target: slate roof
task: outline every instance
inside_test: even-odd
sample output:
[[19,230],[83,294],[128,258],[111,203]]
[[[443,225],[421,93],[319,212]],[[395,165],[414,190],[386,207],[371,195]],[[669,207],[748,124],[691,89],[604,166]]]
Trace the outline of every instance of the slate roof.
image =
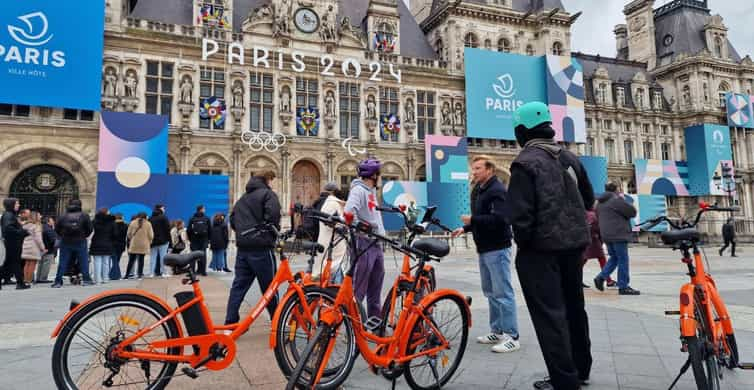
[[[180,0],[139,0],[131,15],[136,18],[180,25],[193,25],[193,19],[192,1]],[[436,58],[436,53],[429,43],[420,27],[402,0],[398,0],[398,11],[400,16],[399,37],[400,35],[401,54],[408,57],[432,59]],[[340,0],[340,14],[338,20],[347,15],[353,25],[360,26],[366,14],[370,0]],[[233,17],[232,24],[234,32],[240,32],[243,22],[252,10],[262,5],[270,2],[270,0],[233,0]],[[551,2],[551,0],[538,0],[537,2]],[[522,2],[525,0],[513,0]]]

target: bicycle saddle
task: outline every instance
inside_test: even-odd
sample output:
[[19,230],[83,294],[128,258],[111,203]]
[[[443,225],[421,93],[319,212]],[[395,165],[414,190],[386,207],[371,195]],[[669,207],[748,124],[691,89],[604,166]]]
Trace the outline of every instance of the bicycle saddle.
[[187,267],[205,256],[205,253],[202,251],[195,251],[185,254],[167,254],[164,261],[166,266],[181,268]]
[[661,234],[661,238],[664,244],[668,245],[672,245],[678,242],[683,241],[700,242],[700,235],[698,231],[694,228],[685,228],[687,229],[665,231]]
[[412,247],[418,250],[426,253],[431,256],[440,258],[445,256],[449,254],[450,250],[449,244],[447,242],[437,239],[427,238],[417,240],[413,243]]

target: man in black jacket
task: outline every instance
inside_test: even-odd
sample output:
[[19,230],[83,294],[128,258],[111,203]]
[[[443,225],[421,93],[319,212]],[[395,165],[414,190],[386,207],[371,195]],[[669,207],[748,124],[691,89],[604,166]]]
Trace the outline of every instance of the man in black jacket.
[[[275,176],[273,172],[268,172],[261,176],[252,177],[246,187],[246,193],[236,202],[230,215],[230,223],[232,228],[236,233],[237,256],[235,266],[235,275],[229,296],[225,323],[230,324],[239,322],[239,308],[244,298],[255,278],[259,278],[259,286],[263,295],[276,273],[276,265],[273,250],[276,240],[274,233],[263,228],[258,231],[248,231],[261,225],[270,225],[280,230],[281,208],[277,195],[269,187]],[[275,295],[266,307],[271,319],[277,306],[277,296]]]
[[124,222],[122,213],[115,213],[115,235],[113,248],[114,252],[111,258],[111,262],[109,276],[110,280],[118,280],[122,277],[120,269],[119,262],[126,247],[128,225]]
[[722,234],[724,241],[724,245],[719,251],[719,255],[722,256],[724,251],[728,248],[729,244],[731,247],[731,257],[737,257],[735,253],[736,248],[734,220],[731,216],[722,227]]
[[594,203],[593,190],[584,169],[575,155],[559,146],[553,139],[555,132],[551,127],[551,117],[547,105],[537,102],[524,105],[514,114],[516,140],[523,149],[511,165],[511,179],[504,213],[512,226],[518,248],[516,266],[521,285],[549,374],[549,379],[533,383],[536,389],[577,390],[589,377],[592,363],[587,314],[585,310],[582,283],[582,254],[591,239],[584,211]]
[[203,251],[205,256],[197,262],[197,273],[200,275],[207,276],[206,269],[207,262],[206,258],[206,252],[209,242],[209,236],[211,227],[211,223],[209,219],[205,214],[205,209],[203,205],[198,205],[196,208],[196,212],[189,221],[187,233],[190,243],[190,251]]
[[55,280],[51,288],[62,288],[63,276],[68,269],[71,258],[75,257],[84,280],[83,285],[93,285],[89,272],[87,244],[87,238],[93,233],[93,227],[90,217],[82,211],[81,201],[77,199],[73,199],[69,201],[66,213],[58,219],[58,222],[55,228],[56,232],[61,239],[60,250],[60,259]]
[[44,219],[43,228],[43,240],[46,251],[42,256],[42,258],[38,265],[36,279],[36,283],[52,283],[48,279],[50,267],[54,260],[57,252],[56,243],[58,237],[54,230],[55,224],[55,219],[52,217],[48,217]]
[[6,256],[5,262],[3,266],[3,274],[8,275],[13,274],[16,280],[17,285],[16,289],[27,289],[31,287],[24,282],[23,271],[23,261],[21,258],[24,238],[30,234],[21,226],[17,215],[20,205],[18,199],[14,198],[8,198],[3,201],[5,211],[0,218],[0,224],[4,241]]
[[165,268],[164,259],[167,253],[170,240],[170,223],[168,218],[165,213],[165,205],[158,204],[154,207],[152,215],[149,220],[152,225],[154,236],[151,244],[150,259],[150,264],[149,271],[151,275],[157,276],[168,277]]
[[506,200],[506,190],[503,184],[495,175],[495,165],[489,157],[479,156],[472,160],[472,176],[476,185],[472,191],[471,216],[462,216],[461,220],[464,226],[454,231],[453,236],[471,232],[479,255],[479,262],[482,292],[488,300],[490,333],[478,337],[477,342],[483,344],[493,344],[492,351],[501,353],[517,351],[520,347],[515,299],[515,295],[511,281],[510,263],[511,259],[511,234],[510,227],[504,218],[503,211]]

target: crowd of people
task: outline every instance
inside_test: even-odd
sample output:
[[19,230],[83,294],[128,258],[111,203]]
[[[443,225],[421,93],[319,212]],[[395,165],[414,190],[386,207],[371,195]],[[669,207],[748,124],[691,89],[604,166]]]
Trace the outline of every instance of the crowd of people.
[[[81,210],[81,200],[74,199],[69,202],[65,213],[57,218],[50,216],[42,216],[39,212],[21,208],[19,199],[9,198],[3,201],[5,210],[0,219],[4,256],[0,270],[0,286],[14,284],[18,290],[28,289],[35,285],[51,283],[53,288],[63,287],[64,278],[68,277],[70,284],[88,286],[123,279],[141,279],[145,277],[168,277],[169,273],[165,266],[165,256],[169,253],[182,253],[192,250],[212,250],[212,261],[209,267],[212,272],[232,272],[227,265],[227,251],[229,243],[229,233],[224,213],[216,213],[211,221],[204,215],[205,209],[200,205],[186,227],[182,219],[168,220],[165,205],[155,205],[151,215],[141,212],[133,216],[127,223],[121,213],[111,214],[107,208],[98,209],[93,218]],[[197,269],[198,274],[207,275],[206,260]],[[54,277],[50,281],[50,270],[57,261],[58,266]],[[144,264],[148,258],[147,268],[145,276]],[[123,259],[127,253],[125,265]]]

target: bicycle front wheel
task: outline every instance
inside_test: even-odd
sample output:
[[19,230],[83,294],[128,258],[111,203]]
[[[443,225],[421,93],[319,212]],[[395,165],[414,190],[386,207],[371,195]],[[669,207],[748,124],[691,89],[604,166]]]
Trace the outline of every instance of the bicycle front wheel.
[[713,353],[710,352],[706,346],[706,342],[703,338],[693,337],[687,337],[686,342],[688,349],[689,357],[694,377],[698,390],[720,390],[719,380],[717,360]]
[[[55,343],[52,356],[52,365],[53,377],[58,388],[70,390],[114,387],[128,389],[145,389],[149,390],[162,389],[167,385],[175,371],[177,364],[155,361],[122,359],[109,353],[112,348],[141,330],[154,324],[168,315],[168,311],[160,304],[144,296],[132,294],[120,294],[105,297],[88,304],[69,319],[60,332]],[[144,348],[153,341],[170,339],[179,337],[178,324],[175,320],[169,320],[147,333],[126,348]],[[181,355],[181,349],[177,347],[171,348],[151,349],[152,352],[174,355]]]
[[463,299],[454,295],[441,295],[429,303],[423,311],[424,317],[419,317],[411,328],[410,338],[405,352],[407,356],[436,348],[441,345],[440,335],[450,344],[441,351],[415,358],[404,365],[404,376],[411,389],[417,390],[438,390],[449,381],[459,366],[464,354],[468,339],[468,331],[470,318]]
[[[326,324],[320,324],[315,334],[302,353],[299,362],[290,377],[285,390],[304,389],[336,389],[340,384],[326,386],[318,384],[316,380],[316,376],[323,364],[327,364],[327,350],[333,339],[335,331]],[[343,379],[351,372],[349,370]]]

